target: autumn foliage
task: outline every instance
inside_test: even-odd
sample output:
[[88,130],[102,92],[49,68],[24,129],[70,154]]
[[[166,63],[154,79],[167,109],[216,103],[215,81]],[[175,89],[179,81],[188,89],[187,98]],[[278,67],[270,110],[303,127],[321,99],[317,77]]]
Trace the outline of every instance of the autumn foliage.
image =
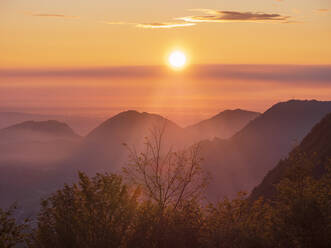
[[13,247],[18,244],[24,247],[39,248],[71,248],[75,247],[86,248],[106,248],[110,247],[129,248],[167,248],[186,247],[227,248],[234,247],[238,248],[309,247],[331,247],[331,170],[328,165],[323,176],[316,178],[312,172],[314,166],[305,155],[291,163],[282,179],[275,187],[277,193],[271,198],[260,198],[254,201],[244,193],[239,193],[235,199],[227,199],[214,203],[208,203],[203,194],[209,176],[201,170],[198,146],[187,150],[162,152],[161,141],[162,133],[155,133],[154,140],[147,139],[145,152],[138,153],[131,149],[131,159],[123,175],[109,174],[98,174],[92,178],[80,171],[78,183],[65,186],[42,201],[40,211],[35,222],[31,223],[31,231],[27,231],[26,225],[18,224],[12,216],[12,211],[0,211],[0,248]]

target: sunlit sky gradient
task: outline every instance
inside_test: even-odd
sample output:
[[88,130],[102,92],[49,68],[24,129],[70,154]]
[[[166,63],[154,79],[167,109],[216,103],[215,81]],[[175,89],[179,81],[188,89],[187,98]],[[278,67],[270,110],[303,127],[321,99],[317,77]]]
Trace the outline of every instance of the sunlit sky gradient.
[[[331,96],[331,14],[331,0],[233,0],[229,1],[213,0],[169,0],[165,1],[145,0],[138,1],[86,0],[1,0],[0,8],[0,111],[21,111],[108,116],[130,108],[162,114],[184,125],[209,116],[227,108],[242,108],[263,111],[275,102],[292,98],[330,100]],[[190,65],[181,72],[172,72],[166,65],[165,59],[173,49],[180,49],[187,54]],[[272,64],[282,65],[281,67],[267,66]]]

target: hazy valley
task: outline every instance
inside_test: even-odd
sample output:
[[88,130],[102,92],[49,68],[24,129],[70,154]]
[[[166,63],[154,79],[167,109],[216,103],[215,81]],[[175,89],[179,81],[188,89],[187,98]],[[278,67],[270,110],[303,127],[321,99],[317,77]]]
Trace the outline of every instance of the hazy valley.
[[[2,195],[0,206],[4,207],[16,201],[31,210],[38,204],[40,197],[44,196],[64,183],[74,182],[78,170],[86,172],[90,175],[100,172],[112,172],[121,173],[122,169],[128,162],[128,150],[123,144],[133,147],[139,151],[143,151],[145,137],[149,136],[152,129],[161,125],[165,125],[164,144],[164,152],[170,148],[179,150],[199,142],[203,160],[202,167],[211,175],[211,181],[207,190],[208,200],[215,200],[235,196],[238,191],[250,191],[261,182],[264,176],[275,167],[278,161],[285,158],[290,151],[299,144],[312,128],[318,122],[331,111],[331,102],[305,101],[293,100],[276,104],[262,114],[241,110],[228,110],[198,124],[183,128],[159,115],[132,111],[123,112],[107,120],[98,126],[85,136],[79,136],[67,124],[56,121],[33,121],[29,120],[0,130],[0,171]],[[26,179],[17,181],[23,174]]]

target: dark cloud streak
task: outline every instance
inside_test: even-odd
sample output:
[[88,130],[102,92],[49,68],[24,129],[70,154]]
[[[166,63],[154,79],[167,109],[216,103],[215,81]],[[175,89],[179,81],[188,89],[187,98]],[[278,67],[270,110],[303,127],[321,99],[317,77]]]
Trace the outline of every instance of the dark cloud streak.
[[203,66],[195,68],[193,76],[202,78],[219,79],[235,79],[247,81],[261,81],[298,83],[313,82],[317,84],[327,84],[331,86],[331,66],[329,65],[267,65],[210,65],[208,66]]
[[244,22],[280,22],[287,22],[291,16],[285,16],[275,13],[271,14],[260,12],[250,12],[228,11],[222,11],[207,9],[196,9],[195,11],[199,11],[204,13],[207,15],[199,15],[183,17],[177,18],[177,19],[186,21],[187,22]]
[[80,18],[77,16],[70,16],[62,14],[46,13],[32,13],[31,16],[40,17],[49,17],[64,18]]
[[[188,70],[178,74],[194,79],[201,79],[230,80],[253,81],[277,82],[298,83],[313,83],[317,85],[327,85],[331,86],[331,65],[244,65],[192,65]],[[47,70],[37,69],[22,69],[0,70],[0,78],[62,78],[66,77],[79,78],[107,78],[130,79],[157,78],[176,75],[169,71],[164,66],[125,66],[121,67],[96,68],[74,69],[51,69]]]

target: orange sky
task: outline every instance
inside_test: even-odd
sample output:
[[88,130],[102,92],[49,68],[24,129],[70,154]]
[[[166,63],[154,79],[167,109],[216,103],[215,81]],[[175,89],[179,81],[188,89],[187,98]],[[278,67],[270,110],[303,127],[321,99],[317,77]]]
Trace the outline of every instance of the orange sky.
[[[251,110],[264,111],[274,103],[292,98],[307,99],[331,100],[331,37],[331,2],[327,0],[239,0],[225,1],[205,0],[157,1],[153,0],[129,1],[98,0],[92,1],[68,0],[1,0],[0,8],[0,111],[25,111],[29,112],[103,116],[107,117],[123,110],[134,109],[159,113],[184,125],[210,116],[228,108],[243,108]],[[184,71],[171,71],[166,64],[166,58],[173,49],[183,50],[188,55],[189,65]],[[316,65],[304,67],[297,65]],[[283,66],[265,66],[276,64]]]
[[202,119],[207,118],[225,109],[241,108],[263,112],[273,104],[290,99],[308,99],[331,100],[331,66],[288,66],[248,65],[201,65],[191,67],[179,73],[159,67],[128,67],[84,69],[38,70],[24,70],[0,71],[0,78],[2,82],[0,86],[0,111],[19,111],[39,113],[95,116],[107,118],[121,111],[130,109],[158,113],[183,125],[191,124]]
[[[0,5],[0,67],[7,67],[109,66],[114,65],[158,65],[164,63],[164,57],[173,47],[179,47],[187,51],[194,64],[228,63],[243,64],[331,64],[331,2],[327,0],[253,0],[249,1],[243,0],[222,1],[206,0],[159,1],[151,0],[132,1],[126,0],[119,1],[109,0],[81,1],[77,0],[1,0]],[[149,24],[192,24],[193,26],[166,28],[147,28]],[[185,22],[182,17],[214,16],[214,19],[201,21]],[[233,14],[219,13],[230,10]]]

